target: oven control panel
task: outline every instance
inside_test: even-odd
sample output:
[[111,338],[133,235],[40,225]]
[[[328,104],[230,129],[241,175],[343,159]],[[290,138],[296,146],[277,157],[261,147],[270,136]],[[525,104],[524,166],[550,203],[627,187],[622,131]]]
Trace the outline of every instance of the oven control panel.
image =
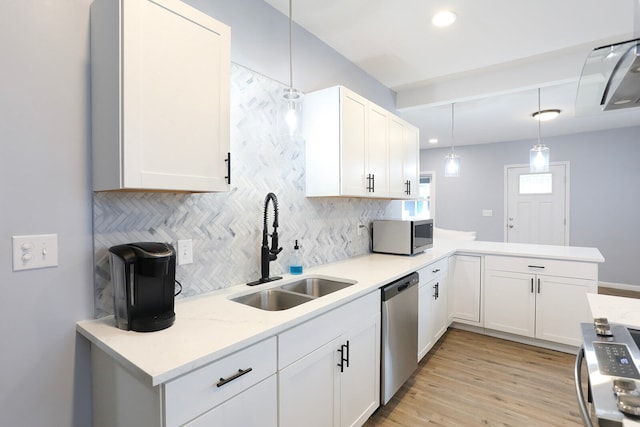
[[640,374],[635,366],[627,345],[623,344],[606,342],[594,342],[593,345],[595,352],[600,373],[605,375],[637,379],[640,379]]

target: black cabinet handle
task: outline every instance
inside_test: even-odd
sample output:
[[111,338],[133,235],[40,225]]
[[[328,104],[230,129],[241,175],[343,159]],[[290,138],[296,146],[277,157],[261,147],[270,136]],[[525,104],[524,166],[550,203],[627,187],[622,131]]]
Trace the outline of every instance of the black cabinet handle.
[[366,178],[367,182],[366,190],[369,192],[373,192],[375,191],[374,174],[368,174]]
[[531,293],[534,293],[534,280],[535,279],[531,278]]
[[372,185],[371,186],[371,192],[374,192],[375,194],[375,174],[371,174]]
[[244,370],[240,368],[237,373],[236,373],[230,377],[226,378],[221,377],[219,381],[216,385],[218,386],[216,387],[220,387],[244,375],[252,371],[251,367],[248,368]]
[[545,269],[545,266],[532,265],[528,265],[528,268],[544,269]]
[[436,301],[439,297],[439,282],[437,282],[434,286],[434,298]]
[[540,294],[540,278],[538,278],[537,281],[537,293]]
[[225,176],[225,180],[226,179],[228,184],[231,184],[231,156],[229,151],[227,157],[225,160],[225,161],[227,164],[227,176]]
[[439,269],[434,269],[436,270],[432,270],[433,275],[434,274],[439,272],[441,270]]
[[344,368],[349,366],[349,342],[347,339],[346,344],[340,345],[340,349],[336,351],[340,353],[340,362],[336,365],[340,367],[340,373],[344,372]]

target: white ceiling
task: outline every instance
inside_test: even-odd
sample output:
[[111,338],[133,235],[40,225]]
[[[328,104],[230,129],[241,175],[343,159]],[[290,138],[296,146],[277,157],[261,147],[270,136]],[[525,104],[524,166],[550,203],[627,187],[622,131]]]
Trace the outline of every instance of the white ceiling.
[[[537,139],[537,123],[530,116],[538,107],[537,88],[541,88],[541,108],[559,108],[563,112],[557,120],[542,123],[542,137],[617,127],[640,125],[640,107],[623,110],[575,114],[575,101],[580,73],[586,57],[593,48],[638,37],[640,33],[640,0],[539,0],[533,1],[486,0],[293,0],[293,20],[397,93],[396,107],[407,120],[421,128],[421,147],[429,149],[428,138],[437,137],[440,141],[436,146],[451,145],[451,104],[455,102],[455,145]],[[442,9],[453,10],[459,16],[455,24],[447,28],[436,28],[430,22],[432,15]],[[287,16],[289,0],[264,0]]]

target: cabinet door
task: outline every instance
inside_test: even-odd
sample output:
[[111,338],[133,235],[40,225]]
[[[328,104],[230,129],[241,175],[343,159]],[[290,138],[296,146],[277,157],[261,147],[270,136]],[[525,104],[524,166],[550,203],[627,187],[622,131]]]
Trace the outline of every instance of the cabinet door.
[[379,406],[380,396],[380,313],[353,326],[349,332],[342,337],[344,343],[348,342],[348,365],[340,373],[340,368],[336,367],[339,373],[340,389],[340,426],[362,425]]
[[[421,282],[419,289],[418,314],[418,360],[420,360],[426,355],[433,345],[434,316],[432,316],[432,303],[435,293],[434,284],[430,281],[423,284]],[[419,275],[422,276],[419,270]]]
[[225,160],[229,149],[229,91],[230,59],[229,28],[192,8],[176,1],[122,0],[122,105],[123,187],[196,191],[218,191],[227,189]]
[[366,195],[365,184],[365,152],[368,136],[368,127],[367,123],[368,115],[368,101],[364,98],[343,88],[341,95],[341,195],[352,196],[359,196]]
[[455,255],[450,258],[448,288],[449,292],[448,297],[449,312],[450,320],[466,323],[482,327],[481,316],[481,257],[469,255]]
[[387,197],[389,192],[388,183],[388,112],[372,103],[369,103],[368,122],[368,135],[369,135],[367,147],[367,175],[371,174],[373,178],[370,184],[371,188],[368,192],[369,195],[377,197]]
[[485,281],[484,325],[487,328],[530,337],[534,337],[535,333],[536,287],[534,275],[513,272],[495,271],[487,271]]
[[419,130],[410,124],[406,123],[403,130],[403,147],[404,151],[403,160],[403,167],[404,181],[408,183],[408,193],[405,197],[412,198],[419,197],[419,149]]
[[389,190],[390,196],[404,199],[417,197],[419,193],[419,133],[418,129],[398,117],[390,115],[389,124]]
[[433,294],[432,309],[432,317],[433,319],[431,323],[432,329],[432,340],[434,345],[444,334],[449,326],[448,317],[448,300],[447,277],[447,271],[445,270],[435,281],[435,283],[432,287]]
[[339,385],[336,371],[339,360],[339,355],[337,351],[342,343],[340,338],[336,338],[294,363],[279,371],[279,396],[278,400],[280,427],[297,427],[301,425],[322,427],[338,425]]
[[582,342],[582,337],[579,324],[583,322],[591,322],[592,318],[587,299],[586,294],[590,292],[597,292],[597,281],[578,279],[547,276],[537,276],[540,288],[537,294],[536,313],[536,338],[562,343],[574,346],[580,346]]
[[390,116],[389,123],[389,196],[403,199],[407,197],[406,191],[404,157],[405,153],[404,140],[404,121],[394,116]]
[[245,427],[250,426],[275,427],[278,425],[277,414],[277,385],[276,374],[272,376],[236,396],[185,425],[189,427],[215,427],[219,426],[232,427]]

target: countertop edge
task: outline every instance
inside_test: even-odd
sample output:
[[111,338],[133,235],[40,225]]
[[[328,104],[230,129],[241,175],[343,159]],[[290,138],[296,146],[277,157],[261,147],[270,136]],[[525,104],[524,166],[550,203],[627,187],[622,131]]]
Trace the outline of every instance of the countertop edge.
[[[436,249],[410,257],[393,255],[367,254],[307,269],[303,276],[315,275],[348,276],[343,273],[334,274],[330,271],[344,272],[345,265],[370,259],[400,265],[381,279],[369,280],[345,294],[344,290],[325,296],[321,302],[316,301],[310,302],[306,310],[299,310],[296,315],[266,326],[254,333],[246,334],[233,340],[229,344],[202,355],[198,355],[186,362],[160,372],[153,372],[140,366],[115,349],[105,337],[101,337],[99,333],[102,327],[108,327],[107,332],[114,333],[118,331],[113,322],[113,315],[104,318],[79,321],[76,325],[77,332],[111,356],[130,373],[145,383],[154,386],[167,382],[277,334],[377,290],[382,286],[405,275],[455,254],[490,255],[543,258],[596,263],[604,262],[604,258],[596,248],[574,248],[568,251],[562,247],[551,247],[552,251],[533,251],[539,246],[543,249],[550,249],[542,245],[521,245],[496,242],[466,241],[452,241],[436,240]],[[189,299],[176,301],[176,306],[204,297],[229,298],[229,294],[239,294],[242,284],[205,294],[197,295]],[[277,282],[273,285],[257,287],[253,290],[277,286]],[[509,245],[513,250],[506,250],[504,245]],[[294,313],[299,306],[288,311]]]

